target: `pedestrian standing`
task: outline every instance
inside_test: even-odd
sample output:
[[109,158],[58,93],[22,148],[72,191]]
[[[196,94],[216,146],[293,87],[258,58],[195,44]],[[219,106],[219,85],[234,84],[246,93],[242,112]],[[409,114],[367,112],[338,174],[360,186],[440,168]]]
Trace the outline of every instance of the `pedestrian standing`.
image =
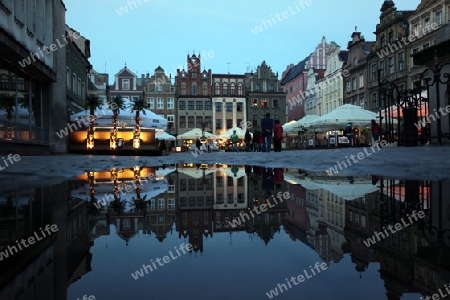
[[197,138],[196,142],[196,146],[199,151],[201,150],[201,146],[202,144],[200,140],[200,139]]
[[270,118],[270,113],[266,113],[265,118],[261,119],[261,123],[263,139],[263,147],[262,151],[265,152],[270,152],[272,140],[273,130],[274,124],[274,120]]
[[372,137],[372,145],[379,141],[380,133],[380,127],[373,118],[371,121],[371,125],[370,129]]
[[238,136],[235,129],[234,131],[233,129],[233,133],[230,138],[232,143],[232,151],[235,152],[239,152],[238,149],[237,145],[238,137]]
[[247,128],[245,135],[245,143],[246,151],[249,152],[250,150],[250,146],[252,138],[252,137],[248,129]]
[[277,152],[281,152],[281,147],[283,135],[283,130],[282,125],[281,125],[279,120],[275,120],[274,123],[275,123],[274,128],[274,134],[273,138],[274,142],[274,151]]
[[259,142],[258,141],[258,132],[256,129],[253,134],[253,138],[252,142],[253,144],[253,152],[256,152],[258,149]]
[[353,132],[352,123],[348,123],[345,129],[344,130],[344,134],[347,138],[349,141],[349,147],[352,147],[353,145]]
[[263,136],[261,132],[262,131],[258,131],[258,152],[259,152],[263,151]]

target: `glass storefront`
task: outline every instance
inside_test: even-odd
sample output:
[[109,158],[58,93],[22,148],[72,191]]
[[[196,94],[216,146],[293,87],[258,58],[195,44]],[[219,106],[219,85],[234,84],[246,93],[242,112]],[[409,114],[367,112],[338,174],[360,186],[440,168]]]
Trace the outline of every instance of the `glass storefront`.
[[0,141],[44,143],[47,144],[49,135],[46,127],[44,121],[43,84],[26,77],[22,74],[7,67],[1,60],[0,62]]

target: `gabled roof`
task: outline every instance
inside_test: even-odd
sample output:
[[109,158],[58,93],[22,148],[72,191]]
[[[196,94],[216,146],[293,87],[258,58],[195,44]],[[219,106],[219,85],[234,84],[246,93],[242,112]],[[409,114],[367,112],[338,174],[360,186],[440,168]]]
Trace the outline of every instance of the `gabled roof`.
[[435,3],[435,0],[422,0],[420,4],[417,6],[416,11],[419,12],[429,6],[430,6]]
[[281,85],[284,85],[291,81],[297,77],[301,74],[302,74],[305,68],[306,62],[309,60],[310,56],[308,56],[308,57],[299,62],[299,63],[289,70],[289,72],[284,76],[286,77],[282,78]]
[[115,74],[115,77],[137,77],[137,75],[130,70],[125,66],[124,68],[119,71],[119,72]]

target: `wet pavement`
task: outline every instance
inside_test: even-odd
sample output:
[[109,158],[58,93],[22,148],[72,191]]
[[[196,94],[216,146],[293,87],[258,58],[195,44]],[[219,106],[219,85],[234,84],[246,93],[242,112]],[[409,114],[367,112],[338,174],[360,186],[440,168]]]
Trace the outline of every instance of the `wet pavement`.
[[450,179],[448,147],[425,147],[421,148],[383,148],[363,157],[359,152],[371,153],[361,148],[328,150],[286,151],[279,153],[204,153],[195,157],[189,152],[160,157],[69,156],[23,157],[0,172],[0,299],[90,299],[240,299],[418,299],[446,293],[445,286],[450,280],[450,202]]

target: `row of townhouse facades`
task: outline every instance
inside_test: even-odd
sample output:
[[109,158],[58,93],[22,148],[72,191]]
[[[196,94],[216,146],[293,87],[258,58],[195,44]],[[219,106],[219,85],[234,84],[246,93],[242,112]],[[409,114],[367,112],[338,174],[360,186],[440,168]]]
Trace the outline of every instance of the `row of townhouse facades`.
[[[208,132],[219,135],[232,128],[239,127],[253,131],[261,129],[261,119],[268,113],[282,124],[286,123],[286,96],[281,87],[281,83],[278,77],[264,61],[254,71],[243,74],[215,74],[210,70],[201,69],[201,54],[187,54],[187,60],[186,69],[177,69],[175,78],[168,76],[162,67],[158,66],[153,75],[142,73],[140,77],[125,66],[115,75],[114,82],[104,90],[104,97],[109,98],[119,96],[132,100],[136,100],[142,97],[147,108],[156,113],[165,117],[168,121],[167,133],[177,136],[196,128],[204,128]],[[91,71],[91,81],[96,82],[98,77],[106,75]]]
[[[355,29],[348,44],[346,50],[341,50],[340,46],[334,42],[326,43],[325,36],[312,53],[296,65],[290,64],[283,73],[281,81],[283,90],[287,95],[287,121],[297,120],[308,114],[323,115],[344,104],[353,104],[376,112],[383,108],[383,103],[379,98],[379,82],[387,80],[395,85],[399,92],[415,88],[420,75],[426,68],[432,66],[436,60],[443,64],[448,58],[446,42],[448,42],[448,25],[450,17],[450,3],[446,0],[433,1],[429,0],[422,0],[415,10],[398,10],[393,0],[385,0],[382,5],[380,11],[380,21],[375,27],[375,41],[366,41],[363,34]],[[442,92],[447,102],[440,100],[441,106],[448,103],[448,93]],[[434,108],[438,109],[430,97],[430,112]]]

